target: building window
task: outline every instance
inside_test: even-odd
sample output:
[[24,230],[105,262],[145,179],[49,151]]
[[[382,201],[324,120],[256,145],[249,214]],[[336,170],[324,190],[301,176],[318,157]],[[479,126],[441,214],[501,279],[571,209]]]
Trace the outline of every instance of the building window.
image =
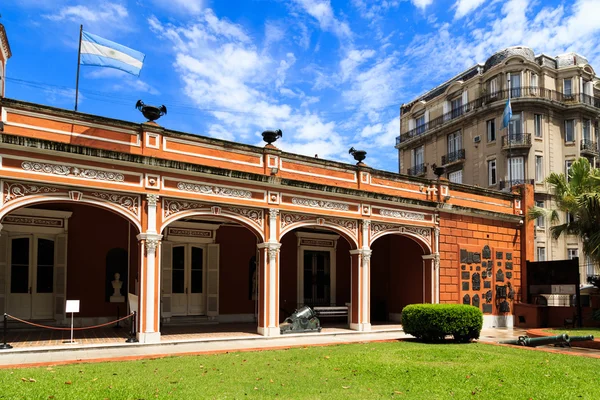
[[574,121],[575,120],[571,119],[569,120],[565,120],[565,142],[574,142],[575,138],[574,133]]
[[542,183],[544,179],[543,166],[543,156],[539,155],[535,155],[535,182],[538,183]]
[[463,110],[462,97],[459,97],[451,101],[451,112],[452,118],[455,118],[461,115],[462,115]]
[[[545,217],[543,216],[539,216],[541,217],[536,218],[535,225],[539,228],[544,228],[545,226]],[[544,208],[544,201],[535,201],[535,203],[536,207],[540,208]]]
[[459,171],[455,171],[448,174],[448,178],[450,182],[457,183],[462,183],[462,170],[457,170]]
[[458,131],[448,135],[447,140],[448,154],[449,156],[462,149],[462,136],[460,131]]
[[587,142],[591,140],[591,121],[588,119],[584,120],[583,121],[582,132],[583,140]]
[[490,97],[496,97],[497,93],[497,78],[494,78],[489,81],[489,89]]
[[537,260],[535,261],[546,261],[546,248],[544,247],[537,247]]
[[538,82],[538,78],[537,74],[532,73],[531,76],[531,80],[530,85],[532,90],[532,94],[535,95],[537,95]]
[[496,160],[492,160],[488,161],[488,185],[491,186],[496,185],[497,183],[496,162]]
[[594,263],[590,257],[589,256],[585,256],[586,271],[586,275],[590,276],[592,275],[596,275],[595,267]]
[[573,160],[566,160],[565,163],[565,175],[568,181],[570,180],[570,176],[569,175],[571,167],[573,163]]
[[408,172],[409,175],[419,175],[425,172],[424,159],[424,146],[420,146],[411,150],[411,167]]
[[542,115],[540,114],[534,114],[534,129],[535,137],[540,138],[542,137]]
[[508,164],[509,172],[508,170],[509,180],[509,187],[519,184],[524,183],[525,178],[524,169],[524,157],[513,157],[508,159]]
[[416,134],[421,134],[425,132],[425,115],[419,116],[421,117],[416,118]]
[[495,119],[491,119],[486,122],[487,128],[487,140],[488,142],[492,142],[496,141]]
[[521,95],[521,73],[517,72],[519,73],[510,73],[509,72],[508,77],[510,80],[510,96],[514,98],[522,96]]
[[568,78],[570,79],[564,79],[563,82],[563,93],[565,97],[571,97],[572,95],[572,78]]
[[566,224],[570,224],[574,222],[574,217],[572,213],[568,212],[566,212],[565,216]]
[[575,258],[578,258],[578,249],[576,248],[570,248],[567,250],[568,254],[568,259],[571,260]]

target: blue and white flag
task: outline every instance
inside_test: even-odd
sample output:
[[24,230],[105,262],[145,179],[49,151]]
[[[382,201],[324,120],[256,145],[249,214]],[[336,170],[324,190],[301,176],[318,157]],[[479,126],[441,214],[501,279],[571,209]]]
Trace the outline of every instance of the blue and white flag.
[[510,121],[512,117],[512,110],[510,102],[510,99],[508,99],[503,113],[502,120],[502,129],[503,129],[509,126]]
[[89,33],[84,31],[82,32],[81,47],[81,56],[80,63],[83,65],[89,65],[113,68],[121,70],[134,75],[139,76],[145,57],[142,53],[119,44]]

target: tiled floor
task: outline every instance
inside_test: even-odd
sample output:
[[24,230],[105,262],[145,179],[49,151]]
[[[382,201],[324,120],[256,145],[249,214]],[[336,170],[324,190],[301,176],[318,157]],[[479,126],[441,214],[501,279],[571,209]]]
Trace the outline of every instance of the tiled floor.
[[[165,325],[161,329],[161,338],[162,342],[186,341],[221,338],[246,337],[261,337],[257,332],[256,324],[250,323],[224,323],[220,324],[209,324],[174,326]],[[8,332],[7,342],[16,348],[69,345],[65,341],[70,341],[70,331],[43,329],[13,329]],[[74,331],[74,340],[80,345],[88,345],[114,343],[123,343],[129,336],[129,330],[126,326],[120,329],[106,328],[78,331]],[[323,333],[336,333],[351,332],[348,328],[340,324],[325,323],[323,327]],[[373,331],[401,330],[401,325],[384,324],[373,326]]]

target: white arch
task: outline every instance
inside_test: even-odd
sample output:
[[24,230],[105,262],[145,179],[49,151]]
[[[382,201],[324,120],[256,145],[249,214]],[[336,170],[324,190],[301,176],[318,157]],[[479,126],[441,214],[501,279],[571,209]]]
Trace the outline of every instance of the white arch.
[[82,198],[78,200],[74,200],[68,197],[60,196],[49,196],[46,195],[42,196],[28,196],[21,200],[16,200],[10,204],[0,209],[0,220],[9,213],[17,209],[36,204],[56,202],[70,203],[74,204],[81,203],[89,204],[94,206],[112,211],[122,216],[135,225],[139,232],[142,232],[142,227],[139,218],[135,218],[132,214],[108,202],[89,199],[82,196]]
[[357,249],[360,247],[358,243],[358,239],[355,233],[350,230],[338,225],[325,222],[321,224],[317,222],[316,217],[314,220],[302,221],[293,223],[289,225],[279,233],[278,241],[280,242],[284,235],[293,230],[299,228],[308,226],[313,227],[318,227],[327,228],[334,231],[338,233],[347,240],[350,244],[356,246],[353,248]]
[[425,254],[423,255],[428,255],[433,253],[431,243],[426,241],[423,237],[409,232],[404,232],[396,230],[388,230],[380,232],[376,235],[371,237],[371,239],[369,243],[369,247],[372,247],[373,243],[378,239],[384,236],[390,235],[394,235],[406,237],[411,239],[417,243],[421,248]]
[[162,232],[170,224],[176,221],[187,217],[198,216],[204,216],[216,218],[222,218],[228,220],[232,220],[239,223],[250,230],[263,242],[265,241],[265,235],[263,229],[257,224],[250,219],[238,215],[227,211],[221,210],[219,214],[215,214],[210,210],[197,210],[191,210],[179,212],[164,220],[160,228],[159,232]]

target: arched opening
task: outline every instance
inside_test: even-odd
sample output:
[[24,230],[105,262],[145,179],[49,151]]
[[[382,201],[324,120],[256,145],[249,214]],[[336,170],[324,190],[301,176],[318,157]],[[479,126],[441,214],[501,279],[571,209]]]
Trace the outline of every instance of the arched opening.
[[[127,293],[137,293],[136,282],[138,278],[139,254],[136,236],[138,232],[136,222],[103,205],[71,201],[49,201],[45,199],[27,206],[2,210],[0,238],[0,279],[7,285],[0,285],[0,311],[27,320],[43,320],[47,324],[66,325],[65,303],[67,299],[80,301],[80,312],[74,315],[76,326],[87,326],[114,320],[118,315],[123,316],[127,311]],[[113,282],[118,271],[120,280]],[[120,288],[117,294],[112,286]]]
[[179,214],[164,223],[161,231],[162,235],[160,261],[161,274],[160,291],[161,295],[160,302],[161,332],[163,336],[176,337],[180,334],[210,335],[216,332],[235,332],[247,334],[256,334],[258,309],[257,244],[263,242],[262,233],[254,226],[259,219],[246,221],[242,216],[216,215],[209,211],[192,211]]
[[[356,249],[356,239],[349,236],[345,229],[337,229],[332,226],[306,224],[293,229],[287,230],[280,239],[281,244],[280,257],[279,323],[290,316],[295,310],[305,305],[312,307],[346,307],[351,301],[351,250]],[[348,327],[347,315],[327,317],[321,314],[321,325],[325,328],[335,326]]]
[[431,302],[431,274],[430,261],[424,261],[423,256],[430,252],[421,244],[411,237],[398,234],[389,234],[377,238],[371,245],[372,251],[370,265],[371,270],[370,307],[371,324],[394,322],[399,323],[402,309],[409,304]]

